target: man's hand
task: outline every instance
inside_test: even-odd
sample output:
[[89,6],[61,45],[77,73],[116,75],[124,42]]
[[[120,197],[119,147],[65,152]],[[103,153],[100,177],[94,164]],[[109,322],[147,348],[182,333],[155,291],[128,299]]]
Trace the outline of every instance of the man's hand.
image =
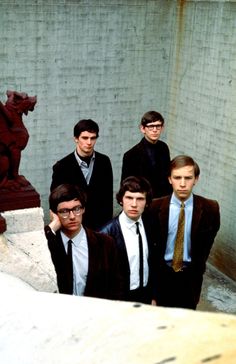
[[50,210],[50,221],[49,226],[51,229],[51,230],[55,232],[61,228],[61,223],[57,214],[56,214]]

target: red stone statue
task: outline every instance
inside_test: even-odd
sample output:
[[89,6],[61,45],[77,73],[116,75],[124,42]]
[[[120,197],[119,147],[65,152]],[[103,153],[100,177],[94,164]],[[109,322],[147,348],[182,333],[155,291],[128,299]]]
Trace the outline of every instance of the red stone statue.
[[7,91],[7,100],[5,106],[0,100],[0,212],[9,210],[32,207],[40,206],[39,194],[34,189],[24,176],[19,175],[19,168],[21,157],[21,153],[28,143],[29,135],[22,119],[23,114],[27,115],[29,111],[33,111],[37,100],[36,96],[31,97],[26,93],[21,93],[14,91]]
[[3,187],[7,189],[17,189],[29,183],[24,177],[19,175],[19,168],[21,156],[21,151],[26,147],[29,137],[28,131],[24,125],[22,118],[23,114],[27,115],[29,111],[33,111],[37,100],[36,96],[30,97],[25,93],[20,93],[13,91],[7,91],[7,96],[8,98],[5,105],[0,102],[0,189]]

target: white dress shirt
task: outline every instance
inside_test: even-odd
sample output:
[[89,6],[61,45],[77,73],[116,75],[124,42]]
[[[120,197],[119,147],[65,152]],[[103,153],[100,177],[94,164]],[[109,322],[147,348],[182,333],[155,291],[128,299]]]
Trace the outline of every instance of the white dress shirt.
[[73,295],[83,296],[86,284],[88,271],[88,248],[86,232],[82,226],[80,231],[73,239],[69,239],[61,230],[61,234],[62,240],[67,253],[68,247],[68,240],[72,240],[72,250],[73,272]]
[[[177,199],[173,193],[172,195],[170,205],[169,217],[168,228],[168,233],[167,244],[165,254],[165,261],[172,261],[174,252],[174,248],[177,231],[179,214],[181,205],[181,201]],[[184,243],[183,262],[191,262],[191,226],[192,222],[193,202],[193,194],[184,202],[185,208],[185,222],[184,239]]]
[[[130,219],[123,211],[119,216],[119,220],[127,251],[130,269],[130,290],[138,289],[139,285],[139,243],[136,224],[135,226],[136,221]],[[148,261],[148,247],[146,235],[141,217],[137,220],[139,223],[139,227],[142,238],[143,248],[143,266],[144,268],[143,283],[144,288],[147,285],[149,272]]]

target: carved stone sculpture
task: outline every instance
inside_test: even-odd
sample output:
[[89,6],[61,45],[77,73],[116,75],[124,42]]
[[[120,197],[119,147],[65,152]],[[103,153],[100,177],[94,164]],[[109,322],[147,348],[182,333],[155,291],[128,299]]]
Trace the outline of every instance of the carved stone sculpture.
[[[7,91],[7,100],[5,106],[0,100],[0,211],[3,211],[28,207],[32,207],[35,203],[39,207],[39,196],[26,179],[25,177],[19,174],[19,168],[21,157],[21,153],[28,143],[29,135],[22,118],[23,114],[27,115],[29,111],[33,111],[37,101],[37,96],[30,97],[27,93],[22,93],[14,91]],[[37,196],[35,201],[35,192]],[[30,202],[33,198],[34,202]]]
[[7,101],[5,105],[0,102],[0,188],[15,189],[28,184],[24,177],[19,175],[19,168],[21,156],[21,152],[26,146],[28,142],[29,136],[28,132],[23,122],[22,117],[23,114],[27,115],[29,111],[33,111],[37,100],[36,96],[30,97],[25,93],[20,93],[13,91],[7,91]]

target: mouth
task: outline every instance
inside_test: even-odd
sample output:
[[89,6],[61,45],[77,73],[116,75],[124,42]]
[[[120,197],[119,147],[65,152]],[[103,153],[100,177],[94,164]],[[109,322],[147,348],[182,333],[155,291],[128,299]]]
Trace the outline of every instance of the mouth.
[[76,222],[72,222],[67,225],[70,227],[77,227],[78,225],[78,223]]

